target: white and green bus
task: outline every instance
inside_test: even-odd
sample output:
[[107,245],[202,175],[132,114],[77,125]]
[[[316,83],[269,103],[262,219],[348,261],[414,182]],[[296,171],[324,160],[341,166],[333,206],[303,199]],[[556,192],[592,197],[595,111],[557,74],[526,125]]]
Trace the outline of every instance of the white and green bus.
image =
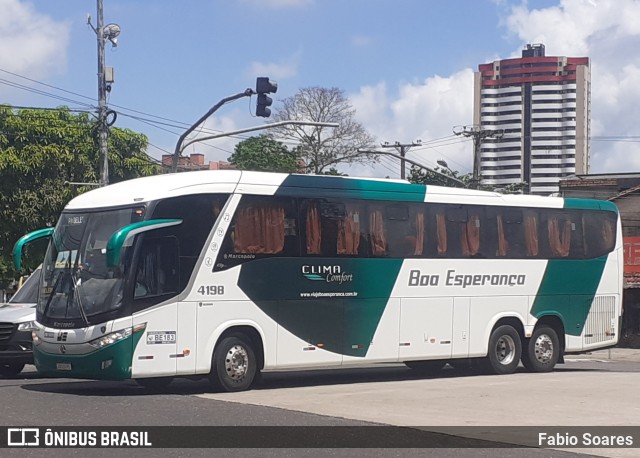
[[23,246],[36,238],[49,237],[37,309],[38,329],[33,332],[35,365],[44,375],[97,379],[134,379],[147,386],[159,386],[174,377],[208,376],[216,387],[230,391],[247,390],[260,371],[397,362],[419,370],[478,360],[494,374],[512,374],[520,362],[530,371],[549,371],[568,354],[616,345],[620,328],[623,264],[621,225],[617,209],[611,202],[515,195],[411,184],[396,180],[278,174],[238,171],[201,171],[141,178],[90,191],[70,201],[55,227],[25,235],[13,250],[18,268]]

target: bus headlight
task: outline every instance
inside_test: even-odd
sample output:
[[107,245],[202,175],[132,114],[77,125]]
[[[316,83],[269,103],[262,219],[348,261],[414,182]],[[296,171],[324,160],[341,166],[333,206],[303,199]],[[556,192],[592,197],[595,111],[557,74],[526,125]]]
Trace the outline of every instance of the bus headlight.
[[27,322],[19,323],[17,329],[19,332],[24,331],[33,331],[38,329],[38,327],[36,321],[29,321]]
[[102,348],[106,346],[110,345],[124,339],[132,335],[132,328],[128,328],[122,330],[116,331],[101,337],[92,341],[88,342],[91,345],[96,348]]

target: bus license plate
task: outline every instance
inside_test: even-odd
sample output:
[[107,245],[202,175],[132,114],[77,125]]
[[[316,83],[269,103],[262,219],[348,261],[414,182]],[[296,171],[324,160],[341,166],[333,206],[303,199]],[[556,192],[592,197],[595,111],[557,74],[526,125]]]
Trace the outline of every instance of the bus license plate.
[[166,331],[162,332],[152,331],[147,333],[147,344],[176,344],[176,331]]
[[56,369],[62,371],[68,371],[72,370],[72,366],[71,363],[56,363]]

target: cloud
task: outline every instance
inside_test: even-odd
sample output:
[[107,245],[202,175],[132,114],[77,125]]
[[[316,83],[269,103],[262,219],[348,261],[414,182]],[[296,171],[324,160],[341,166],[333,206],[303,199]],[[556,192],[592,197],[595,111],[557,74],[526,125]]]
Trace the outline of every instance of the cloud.
[[247,4],[257,7],[266,8],[278,9],[299,7],[303,7],[314,4],[315,0],[240,0],[240,3]]
[[[205,161],[227,161],[233,152],[236,144],[241,139],[237,136],[226,136],[220,138],[196,142],[186,147],[182,154],[186,156],[195,153],[205,154]],[[227,132],[232,132],[240,129],[236,123],[236,119],[242,119],[241,113],[236,110],[224,116],[212,116],[206,120],[203,127],[195,130],[193,134],[187,137],[187,141],[220,133]],[[248,136],[253,134],[244,134]]]
[[57,22],[50,18],[37,12],[31,4],[17,0],[0,0],[0,54],[0,68],[36,79],[44,79],[50,75],[65,71],[67,58],[66,54],[69,42],[70,24],[66,22]]
[[251,78],[259,76],[267,76],[275,80],[281,80],[291,78],[297,75],[300,58],[302,52],[298,51],[292,56],[280,62],[271,62],[267,63],[259,62],[252,62],[248,71],[248,76]]
[[[411,143],[419,139],[423,142],[421,147],[412,147],[406,157],[429,167],[437,167],[436,160],[445,159],[451,168],[465,173],[471,171],[472,157],[472,144],[464,138],[454,136],[452,129],[455,125],[471,124],[473,120],[473,69],[466,68],[448,77],[432,76],[418,83],[404,83],[397,88],[397,95],[393,96],[388,93],[387,83],[381,82],[373,86],[362,87],[358,93],[349,97],[356,111],[356,116],[369,132],[377,134],[378,142],[403,143]],[[394,158],[383,158],[381,166],[373,168],[352,168],[353,172],[368,175],[390,175],[397,178],[399,171],[399,161]]]
[[[591,173],[640,171],[640,159],[638,138],[640,131],[637,121],[640,117],[640,53],[633,51],[640,48],[640,2],[633,0],[560,0],[556,6],[533,10],[524,2],[507,10],[501,24],[510,34],[521,40],[521,45],[509,56],[495,56],[485,62],[521,55],[522,46],[527,43],[545,43],[547,55],[578,57],[589,56],[591,72],[591,107],[592,111],[591,134]],[[473,73],[477,68],[461,70],[449,76],[431,76],[418,83],[399,85],[396,91],[392,91],[386,82],[364,87],[350,97],[357,111],[356,116],[370,132],[378,136],[378,141],[401,142],[405,144],[421,137],[424,147],[410,149],[408,157],[433,167],[437,159],[444,158],[451,168],[463,172],[471,171],[473,143],[457,137],[434,143],[430,141],[452,135],[452,126],[472,124],[473,96]],[[386,159],[386,168],[379,166],[372,168],[352,167],[348,173],[379,176],[398,176],[399,165],[396,159]],[[506,1],[495,0],[496,5],[505,12]]]
[[[543,9],[530,9],[525,5],[514,7],[504,22],[506,29],[525,43],[545,43],[547,55],[589,56],[591,67],[592,114],[591,173],[598,173],[640,170],[640,156],[636,152],[639,145],[630,138],[639,134],[636,120],[640,115],[640,55],[633,50],[640,48],[640,2],[633,0],[562,0],[557,6]],[[620,141],[605,141],[603,137],[617,137]]]

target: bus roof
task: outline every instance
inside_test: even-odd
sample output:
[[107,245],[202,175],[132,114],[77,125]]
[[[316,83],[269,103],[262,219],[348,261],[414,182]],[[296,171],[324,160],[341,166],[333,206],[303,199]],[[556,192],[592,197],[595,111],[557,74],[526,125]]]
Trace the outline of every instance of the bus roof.
[[232,170],[214,171],[207,170],[180,173],[158,175],[133,179],[90,191],[73,199],[65,208],[69,211],[131,205],[166,198],[199,193],[233,193],[293,196],[308,194],[305,190],[313,189],[313,197],[357,198],[399,201],[461,203],[487,205],[509,205],[560,208],[566,207],[617,210],[611,202],[525,195],[506,195],[498,193],[461,188],[451,188],[432,185],[411,184],[404,180],[318,175],[305,175]]

